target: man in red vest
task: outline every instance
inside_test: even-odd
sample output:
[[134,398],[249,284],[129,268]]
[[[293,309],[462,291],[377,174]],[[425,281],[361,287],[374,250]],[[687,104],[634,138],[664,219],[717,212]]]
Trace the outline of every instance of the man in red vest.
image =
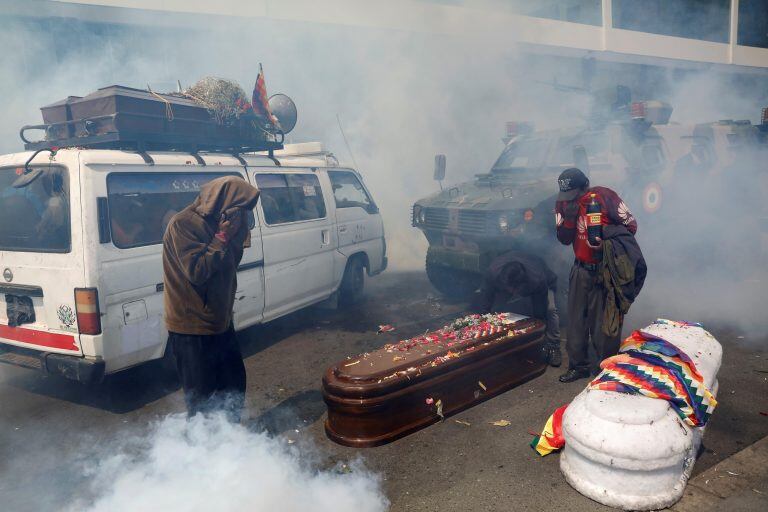
[[560,190],[555,207],[557,238],[563,245],[572,245],[575,255],[575,261],[570,273],[568,297],[568,319],[566,347],[569,358],[569,370],[558,379],[565,383],[590,376],[589,345],[590,338],[597,356],[596,365],[604,359],[617,353],[620,345],[621,333],[620,326],[616,336],[607,336],[603,331],[602,325],[606,300],[606,289],[597,276],[602,258],[602,242],[598,237],[593,244],[588,240],[587,223],[587,207],[594,197],[600,207],[602,225],[623,225],[633,236],[637,230],[637,223],[626,205],[615,191],[605,187],[590,187],[589,180],[578,168],[569,168],[562,172],[558,180]]

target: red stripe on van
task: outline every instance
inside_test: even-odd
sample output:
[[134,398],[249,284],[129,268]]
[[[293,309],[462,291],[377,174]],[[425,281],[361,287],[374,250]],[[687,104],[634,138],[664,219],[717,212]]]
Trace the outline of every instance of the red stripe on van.
[[0,325],[0,338],[4,338],[9,340],[52,348],[78,351],[74,336],[34,330],[17,327],[12,327],[5,325]]

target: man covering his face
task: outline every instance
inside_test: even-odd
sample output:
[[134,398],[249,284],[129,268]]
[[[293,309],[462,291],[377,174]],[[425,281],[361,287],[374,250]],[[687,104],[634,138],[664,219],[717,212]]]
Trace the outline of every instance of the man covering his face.
[[223,406],[233,420],[238,422],[244,401],[246,378],[242,357],[235,335],[232,321],[234,298],[237,287],[237,268],[242,258],[244,249],[250,242],[247,213],[255,207],[260,191],[239,177],[228,176],[213,180],[201,187],[200,195],[192,204],[174,216],[168,225],[163,241],[164,294],[166,327],[169,332],[168,344],[175,359],[190,416]]

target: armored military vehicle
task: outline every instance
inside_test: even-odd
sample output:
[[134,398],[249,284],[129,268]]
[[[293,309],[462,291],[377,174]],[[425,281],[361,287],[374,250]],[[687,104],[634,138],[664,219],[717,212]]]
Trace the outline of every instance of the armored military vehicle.
[[[675,216],[691,202],[686,186],[691,180],[706,181],[708,190],[716,194],[724,178],[730,179],[746,173],[730,172],[753,163],[756,151],[766,152],[767,112],[763,111],[762,124],[756,126],[747,121],[722,121],[698,125],[669,124],[672,106],[660,101],[631,102],[631,90],[620,85],[614,89],[596,94],[592,115],[582,126],[538,131],[529,123],[508,123],[504,149],[488,173],[475,175],[474,180],[447,187],[432,195],[419,200],[413,205],[412,224],[424,232],[429,244],[426,260],[426,271],[433,286],[443,294],[463,298],[479,287],[481,275],[495,256],[513,248],[541,254],[557,268],[568,269],[571,255],[559,249],[555,238],[553,210],[557,191],[557,176],[568,167],[579,167],[589,176],[592,183],[611,187],[619,193],[645,228],[663,234],[665,213]],[[445,175],[445,156],[437,155],[435,161],[435,179],[442,180]],[[761,187],[768,190],[768,173],[764,172]],[[759,189],[746,187],[755,193]]]

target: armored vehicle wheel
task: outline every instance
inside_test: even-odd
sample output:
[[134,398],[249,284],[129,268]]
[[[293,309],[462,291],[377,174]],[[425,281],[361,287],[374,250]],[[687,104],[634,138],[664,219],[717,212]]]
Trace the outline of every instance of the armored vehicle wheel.
[[349,306],[359,302],[363,294],[365,278],[365,264],[362,257],[354,257],[348,260],[342,281],[339,288],[339,304],[343,306]]
[[434,263],[428,260],[426,263],[426,270],[429,281],[439,292],[449,298],[461,300],[470,298],[480,285],[480,276],[470,272],[459,270],[446,266]]

